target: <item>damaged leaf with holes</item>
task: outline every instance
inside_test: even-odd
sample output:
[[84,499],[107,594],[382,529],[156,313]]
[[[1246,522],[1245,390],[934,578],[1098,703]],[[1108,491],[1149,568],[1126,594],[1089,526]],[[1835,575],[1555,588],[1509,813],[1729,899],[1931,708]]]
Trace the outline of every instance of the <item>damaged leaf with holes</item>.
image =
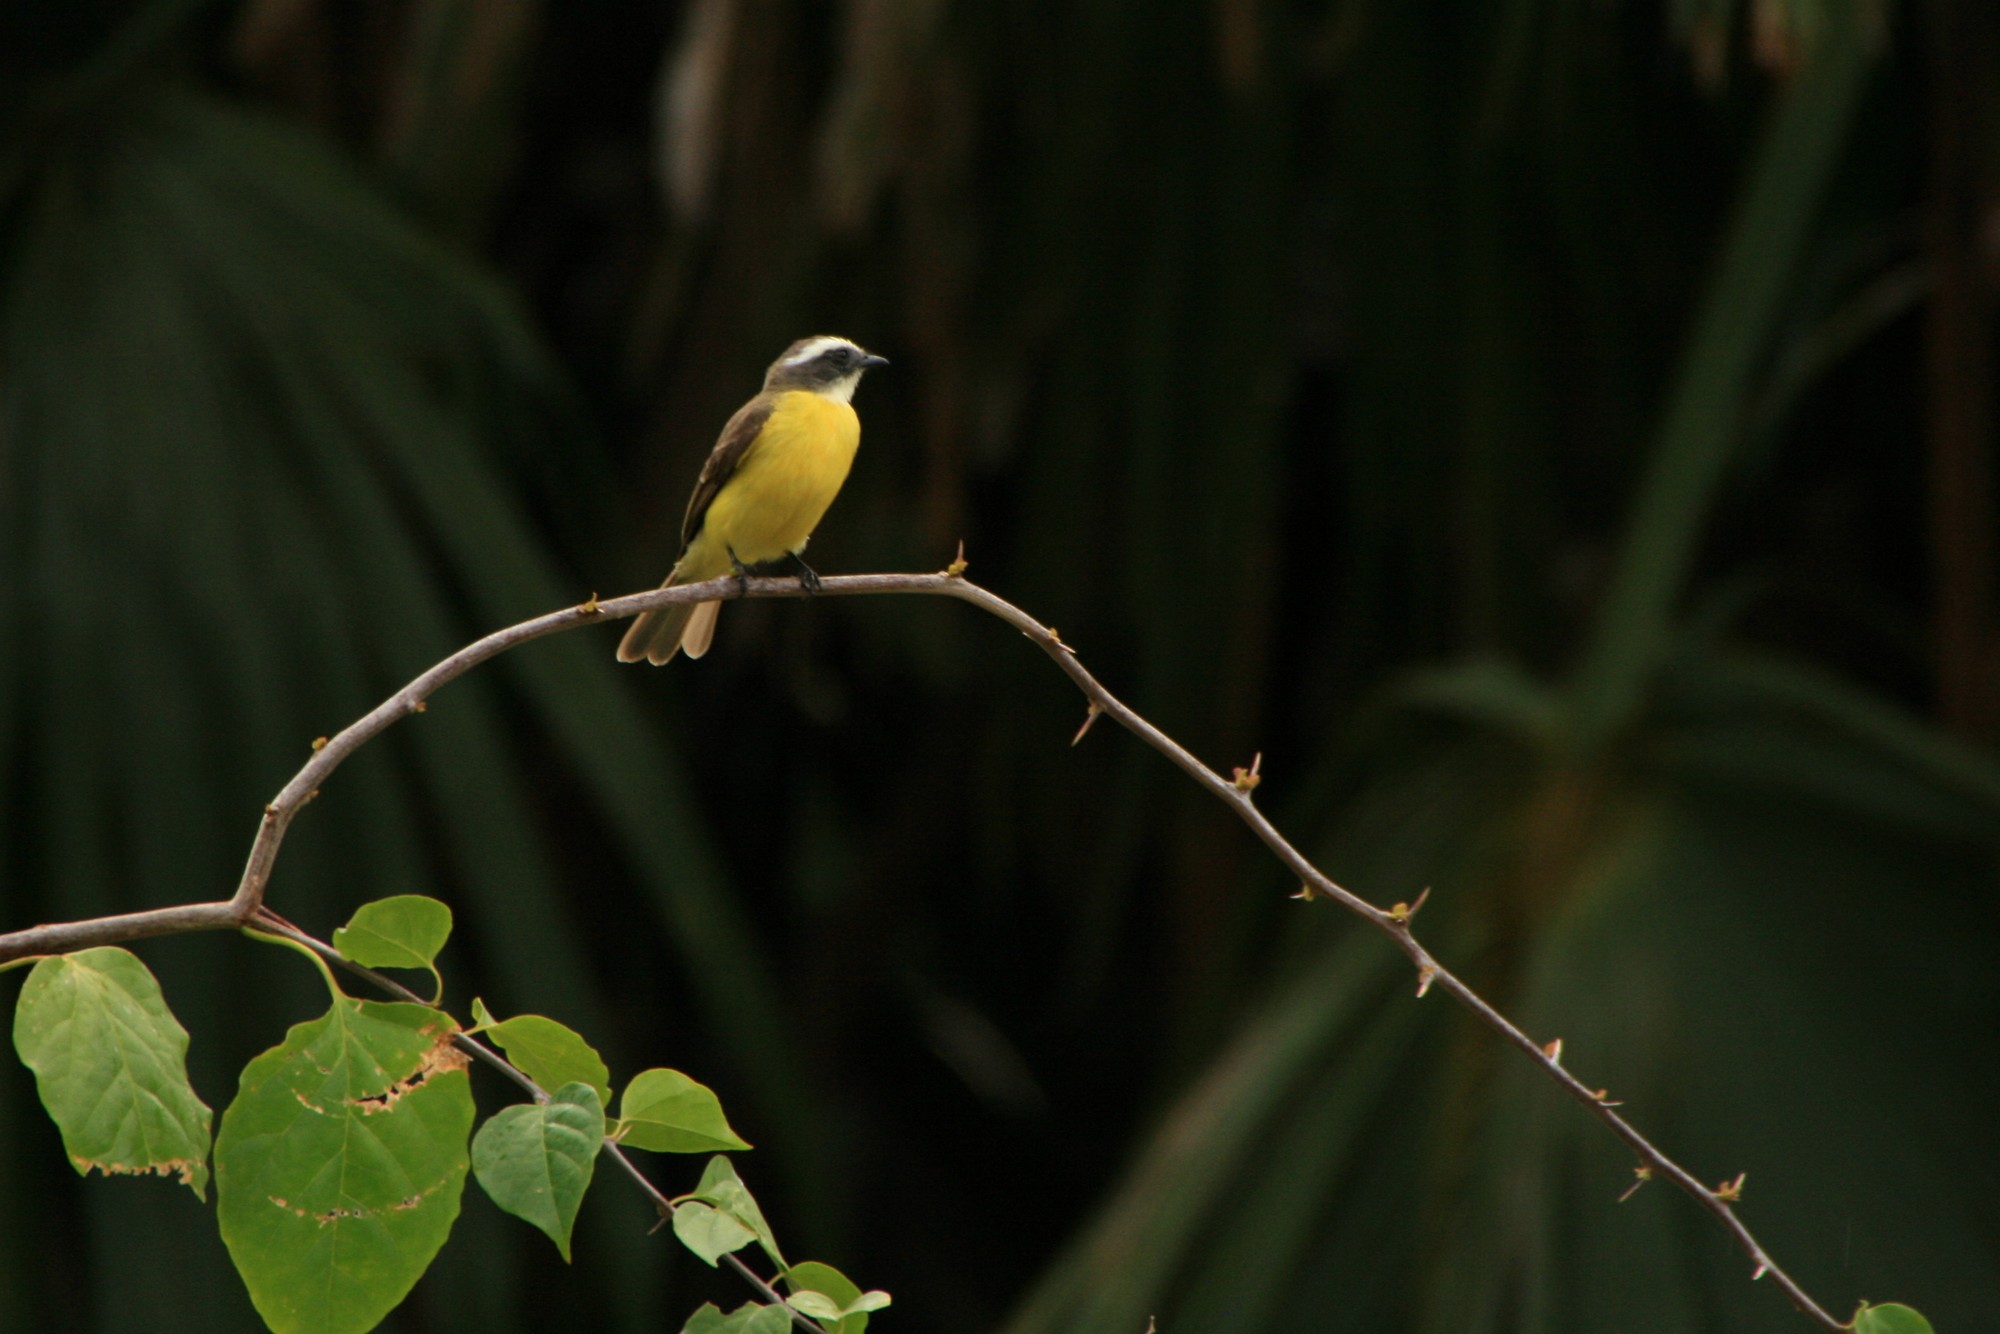
[[254,1059],[243,1072],[237,1097],[223,1115],[215,1156],[219,1220],[224,1241],[260,1315],[276,1334],[356,1334],[374,1327],[409,1292],[443,1244],[457,1216],[468,1165],[468,1139],[474,1112],[464,1054],[451,1041],[455,1028],[448,1018],[423,1006],[359,1001],[338,995],[324,1017],[293,1027],[282,1044]]
[[154,976],[134,954],[116,947],[100,947],[38,961],[23,987],[15,1010],[14,1041],[20,1057],[35,1073],[41,1099],[62,1133],[65,1149],[79,1173],[174,1175],[202,1197],[207,1181],[211,1112],[190,1087],[185,1064],[189,1036],[168,1008]]

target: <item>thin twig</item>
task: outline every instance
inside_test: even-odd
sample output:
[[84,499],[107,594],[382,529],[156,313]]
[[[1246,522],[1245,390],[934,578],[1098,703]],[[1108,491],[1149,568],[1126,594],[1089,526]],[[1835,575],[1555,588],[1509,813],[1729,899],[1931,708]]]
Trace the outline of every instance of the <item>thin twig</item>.
[[[1314,896],[1332,899],[1388,936],[1417,969],[1420,995],[1435,984],[1528,1058],[1631,1148],[1647,1167],[1682,1188],[1727,1229],[1754,1262],[1754,1277],[1768,1274],[1799,1310],[1829,1331],[1849,1328],[1824,1311],[1764,1249],[1730,1205],[1733,1188],[1709,1188],[1664,1153],[1614,1110],[1605,1090],[1592,1090],[1429,953],[1411,931],[1408,913],[1381,909],[1339,885],[1313,865],[1265,818],[1253,801],[1257,766],[1226,779],[1123,703],[1082,666],[1075,652],[1050,629],[1003,599],[949,571],[935,574],[890,574],[824,577],[820,595],[923,594],[965,601],[1012,625],[1047,654],[1096,708],[1138,736],[1234,811]],[[235,895],[227,903],[191,905],[0,933],[0,964],[25,956],[154,935],[243,925],[259,911],[285,830],[331,772],[359,747],[404,718],[423,711],[430,696],[448,682],[521,643],[586,624],[622,619],[659,607],[695,601],[805,596],[799,580],[731,577],[579,604],[496,631],[445,658],[321,746],[266,808]]]

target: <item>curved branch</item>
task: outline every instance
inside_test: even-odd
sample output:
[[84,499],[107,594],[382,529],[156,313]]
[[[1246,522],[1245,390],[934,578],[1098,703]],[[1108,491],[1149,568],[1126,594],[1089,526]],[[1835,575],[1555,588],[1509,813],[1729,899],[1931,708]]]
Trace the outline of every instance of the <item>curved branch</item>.
[[[824,577],[820,595],[921,594],[956,598],[1007,622],[1042,649],[1086,696],[1094,716],[1107,715],[1151,746],[1235,812],[1313,896],[1332,899],[1388,936],[1418,970],[1420,996],[1434,985],[1450,995],[1503,1040],[1517,1049],[1632,1149],[1647,1175],[1657,1174],[1682,1189],[1726,1228],[1755,1265],[1754,1278],[1768,1274],[1799,1310],[1828,1331],[1849,1329],[1829,1314],[1770,1256],[1730,1206],[1737,1186],[1708,1187],[1655,1146],[1615,1110],[1605,1090],[1591,1090],[1561,1065],[1559,1044],[1544,1049],[1432,956],[1411,932],[1408,909],[1382,909],[1335,883],[1299,852],[1255,806],[1256,765],[1224,778],[1118,699],[1091,674],[1055,632],[1002,598],[962,578],[955,567],[945,572]],[[528,641],[587,624],[626,618],[654,608],[693,601],[806,596],[798,579],[724,577],[714,580],[584,603],[522,622],[485,636],[437,663],[336,736],[316,745],[314,755],[267,805],[236,892],[228,902],[187,905],[0,934],[0,964],[25,956],[160,934],[241,926],[259,913],[284,833],[327,776],[354,751],[399,721],[423,711],[434,691],[495,656]],[[619,1161],[653,1196],[659,1194],[620,1154]]]

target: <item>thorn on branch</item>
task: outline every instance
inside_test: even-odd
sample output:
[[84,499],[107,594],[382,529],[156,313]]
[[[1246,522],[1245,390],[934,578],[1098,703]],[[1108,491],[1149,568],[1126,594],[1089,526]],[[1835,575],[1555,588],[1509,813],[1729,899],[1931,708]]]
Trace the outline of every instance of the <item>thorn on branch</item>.
[[1061,639],[1056,627],[1050,625],[1046,630],[1046,634],[1055,647],[1060,648],[1065,654],[1075,655],[1075,650]]
[[264,808],[264,816],[267,821],[278,818],[280,810],[276,803],[267,803]]
[[1770,1266],[1768,1260],[1760,1258],[1752,1273],[1751,1281],[1754,1282],[1762,1278],[1769,1270]]
[[324,749],[329,743],[329,738],[322,735],[314,739],[310,744],[310,749],[315,753]]
[[1541,1048],[1542,1054],[1553,1064],[1560,1065],[1563,1048],[1563,1041],[1559,1036]]
[[420,699],[415,699],[410,701],[407,707],[407,711],[412,714],[422,713],[427,711],[428,706],[427,701]]
[[1391,921],[1399,925],[1406,925],[1424,905],[1431,892],[1431,887],[1426,886],[1419,894],[1413,903],[1396,902],[1388,911],[1387,915]]
[[656,1234],[671,1223],[674,1216],[674,1209],[669,1203],[657,1203],[656,1208],[660,1218],[648,1232],[648,1235]]
[[1101,705],[1095,701],[1091,701],[1088,706],[1085,720],[1074,735],[1071,743],[1073,747],[1082,740],[1103,710]]
[[1635,1180],[1618,1198],[1617,1202],[1622,1203],[1628,1200],[1645,1184],[1652,1179],[1653,1169],[1646,1165],[1641,1165],[1634,1168]]
[[963,538],[958,542],[956,558],[946,567],[944,572],[948,577],[957,578],[961,577],[968,566]]
[[1308,902],[1314,901],[1322,897],[1318,890],[1309,883],[1302,883],[1298,892],[1290,896],[1293,899]]
[[601,609],[598,595],[593,591],[586,601],[577,607],[577,611],[584,616],[595,616],[601,614]]
[[1735,1203],[1741,1201],[1745,1179],[1748,1172],[1740,1172],[1735,1179],[1720,1184],[1712,1193],[1716,1199],[1726,1203]]
[[1602,1106],[1610,1108],[1624,1105],[1622,1100],[1610,1099],[1608,1089],[1600,1088],[1591,1092],[1592,1099]]
[[1261,752],[1257,752],[1253,757],[1252,763],[1247,769],[1240,767],[1233,767],[1233,786],[1238,793],[1246,796],[1257,788],[1261,782],[1260,768],[1261,764]]
[[1419,982],[1416,993],[1417,998],[1421,999],[1426,995],[1437,975],[1437,968],[1427,964],[1419,967]]

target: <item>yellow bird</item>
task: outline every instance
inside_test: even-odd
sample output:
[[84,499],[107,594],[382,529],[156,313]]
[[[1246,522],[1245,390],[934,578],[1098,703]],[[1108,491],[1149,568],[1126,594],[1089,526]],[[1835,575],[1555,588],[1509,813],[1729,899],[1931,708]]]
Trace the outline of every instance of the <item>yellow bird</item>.
[[[789,559],[807,590],[816,590],[820,579],[800,557],[810,536],[845,481],[858,446],[860,425],[850,401],[865,371],[889,363],[841,337],[821,336],[796,341],[769,367],[762,390],[731,417],[703,467],[683,522],[681,555],[662,587],[700,582],[768,562]],[[698,659],[710,648],[720,603],[711,601],[660,608],[637,617],[618,647],[618,661],[665,664],[679,652]]]

